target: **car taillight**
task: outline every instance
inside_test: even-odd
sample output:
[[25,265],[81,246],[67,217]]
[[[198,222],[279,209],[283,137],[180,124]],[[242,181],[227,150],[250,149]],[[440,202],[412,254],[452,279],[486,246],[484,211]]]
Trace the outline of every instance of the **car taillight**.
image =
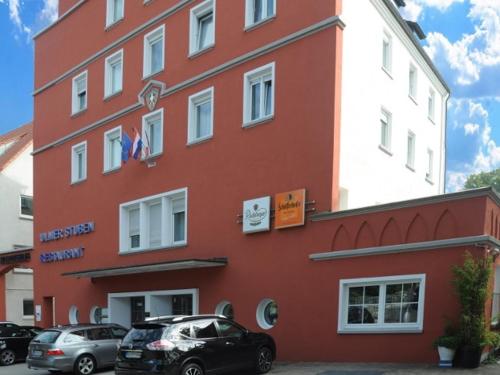
[[150,343],[146,345],[147,349],[151,350],[152,351],[164,351],[173,349],[175,346],[172,342],[164,339],[160,340],[158,340]]
[[47,355],[50,356],[57,356],[64,355],[64,354],[63,350],[59,349],[50,349],[47,351]]

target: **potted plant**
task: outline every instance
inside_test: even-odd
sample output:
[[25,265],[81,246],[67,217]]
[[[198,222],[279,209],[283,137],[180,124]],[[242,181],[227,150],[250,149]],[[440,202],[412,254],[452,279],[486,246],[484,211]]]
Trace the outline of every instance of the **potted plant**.
[[453,267],[454,278],[453,282],[458,295],[461,308],[460,320],[458,336],[459,338],[459,365],[466,368],[475,368],[479,366],[483,349],[487,344],[488,330],[486,326],[485,311],[486,302],[489,295],[489,287],[492,271],[492,266],[493,260],[491,256],[482,257],[475,259],[471,254],[467,252],[465,258],[464,265]]
[[452,367],[453,361],[454,356],[459,344],[459,339],[456,335],[451,328],[445,330],[445,334],[439,337],[434,341],[433,346],[437,348],[439,355],[440,359],[439,363],[439,367]]

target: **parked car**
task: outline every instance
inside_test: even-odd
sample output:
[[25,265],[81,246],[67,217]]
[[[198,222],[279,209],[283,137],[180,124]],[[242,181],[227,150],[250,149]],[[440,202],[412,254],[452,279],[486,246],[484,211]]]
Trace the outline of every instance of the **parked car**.
[[28,346],[30,342],[36,335],[36,334],[27,329],[10,322],[0,322],[0,365],[5,366],[11,365],[20,360],[24,360],[26,358],[28,351]]
[[143,323],[135,324],[123,340],[116,359],[115,370],[116,375],[158,374],[167,375],[201,375],[221,372],[238,371],[248,369],[254,369],[260,374],[268,372],[276,355],[276,346],[272,337],[264,333],[253,333],[236,323],[222,316],[204,315],[193,316],[160,318]]
[[70,371],[78,375],[91,375],[97,368],[110,367],[114,365],[118,347],[120,342],[127,333],[127,329],[116,324],[91,324],[81,325],[58,326],[43,331],[33,339],[29,346],[27,361],[28,368],[48,370],[49,372]]

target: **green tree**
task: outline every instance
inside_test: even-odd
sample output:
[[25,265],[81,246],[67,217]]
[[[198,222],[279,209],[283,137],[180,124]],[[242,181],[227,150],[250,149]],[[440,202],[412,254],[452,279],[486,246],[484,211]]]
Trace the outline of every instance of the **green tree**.
[[500,168],[490,172],[481,172],[477,174],[473,174],[468,176],[467,180],[464,185],[464,189],[470,189],[484,187],[489,186],[493,186],[494,190],[500,191]]

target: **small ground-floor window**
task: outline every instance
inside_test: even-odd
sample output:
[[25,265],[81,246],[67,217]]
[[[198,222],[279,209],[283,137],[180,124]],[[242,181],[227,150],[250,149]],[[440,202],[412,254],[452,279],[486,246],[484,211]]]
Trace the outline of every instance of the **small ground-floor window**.
[[234,311],[233,306],[230,302],[226,301],[222,301],[217,305],[215,313],[218,315],[222,315],[228,318],[229,319],[234,320]]
[[339,315],[338,331],[342,333],[359,332],[421,332],[423,328],[423,311],[425,284],[425,275],[410,275],[357,279],[340,280]]
[[72,305],[69,310],[69,323],[72,324],[78,324],[79,322],[79,311],[77,307],[78,306]]
[[256,314],[257,321],[260,327],[264,329],[271,329],[276,325],[278,317],[278,306],[276,302],[272,299],[266,298],[259,303]]

